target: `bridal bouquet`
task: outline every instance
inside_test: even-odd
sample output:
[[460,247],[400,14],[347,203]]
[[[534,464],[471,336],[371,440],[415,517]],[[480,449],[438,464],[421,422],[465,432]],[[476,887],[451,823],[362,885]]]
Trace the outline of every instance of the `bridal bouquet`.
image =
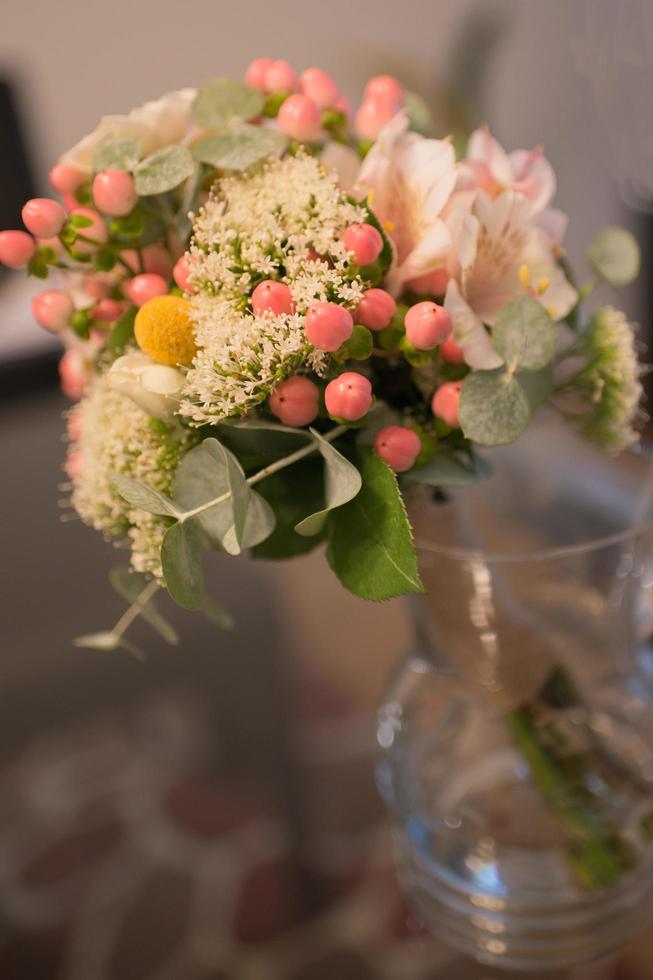
[[[483,476],[488,467],[476,451],[522,437],[539,405],[550,402],[589,439],[614,453],[632,441],[641,390],[633,329],[622,312],[607,306],[584,319],[580,304],[594,283],[576,286],[562,246],[567,217],[549,205],[555,191],[555,174],[541,150],[506,152],[485,127],[472,133],[465,145],[432,136],[426,106],[390,75],[371,78],[355,116],[332,77],[317,67],[297,75],[288,62],[257,58],[242,82],[222,77],[100,121],[96,129],[60,158],[49,177],[60,198],[28,200],[22,213],[26,229],[0,233],[0,260],[56,284],[35,296],[32,310],[40,326],[59,335],[66,349],[60,367],[64,391],[76,402],[67,415],[69,446],[65,465],[71,504],[84,521],[130,551],[132,568],[113,575],[114,586],[133,604],[113,629],[78,639],[80,646],[133,649],[124,632],[139,614],[170,639],[174,634],[151,600],[164,587],[178,604],[225,618],[204,590],[203,561],[207,548],[277,560],[302,554],[325,542],[328,563],[349,591],[376,601],[423,589],[400,486],[411,481],[439,488],[460,487]],[[587,253],[594,276],[619,287],[638,273],[638,249],[629,233],[612,227],[598,236]]]

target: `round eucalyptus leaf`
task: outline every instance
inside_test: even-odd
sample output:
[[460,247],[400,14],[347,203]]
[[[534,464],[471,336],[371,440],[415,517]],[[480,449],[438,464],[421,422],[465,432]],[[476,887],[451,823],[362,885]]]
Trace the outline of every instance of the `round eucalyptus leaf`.
[[613,226],[605,229],[593,240],[589,247],[587,255],[589,263],[597,275],[605,282],[616,287],[625,287],[639,275],[641,259],[639,246],[634,236],[626,229],[617,226]]
[[557,336],[556,324],[541,303],[529,296],[522,296],[504,305],[498,312],[493,329],[493,345],[510,370],[531,371],[539,371],[550,362],[555,352]]
[[116,169],[130,171],[134,169],[141,158],[143,151],[142,143],[137,139],[132,137],[119,138],[115,137],[107,137],[99,143],[95,150],[93,164],[95,173],[107,169]]
[[469,374],[463,382],[459,408],[460,425],[465,436],[479,445],[492,446],[512,443],[520,436],[529,422],[531,413],[528,399],[524,390],[517,380],[501,369],[490,371],[480,371]]
[[195,165],[192,155],[186,147],[178,145],[170,145],[155,152],[139,163],[134,172],[134,177],[136,192],[141,196],[149,196],[164,193],[178,186],[194,173]]
[[234,118],[247,121],[258,115],[264,110],[265,98],[261,93],[238,81],[227,77],[219,77],[210,81],[199,90],[193,103],[192,114],[194,122],[207,129],[223,129]]
[[287,141],[285,137],[277,131],[267,130],[255,126],[243,125],[238,131],[211,136],[202,140],[193,147],[193,154],[196,160],[222,170],[241,171],[274,154],[280,154],[285,148]]

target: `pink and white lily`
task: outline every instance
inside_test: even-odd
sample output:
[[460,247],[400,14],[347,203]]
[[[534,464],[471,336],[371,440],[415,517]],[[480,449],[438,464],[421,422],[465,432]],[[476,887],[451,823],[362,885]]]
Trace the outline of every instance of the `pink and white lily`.
[[469,138],[466,158],[461,165],[461,180],[459,186],[466,189],[473,187],[481,188],[491,197],[495,197],[505,190],[512,190],[520,193],[529,201],[533,214],[538,214],[546,208],[555,193],[556,181],[554,170],[540,148],[532,150],[516,150],[508,154],[485,126],[474,131]]

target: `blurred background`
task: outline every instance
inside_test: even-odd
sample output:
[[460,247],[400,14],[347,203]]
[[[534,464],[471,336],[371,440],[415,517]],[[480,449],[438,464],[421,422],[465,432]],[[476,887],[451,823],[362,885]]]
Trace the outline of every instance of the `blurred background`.
[[[216,559],[211,570],[213,591],[233,613],[236,628],[224,633],[199,617],[168,610],[183,639],[177,648],[162,647],[147,631],[137,637],[147,661],[74,649],[71,637],[112,626],[123,606],[107,586],[106,573],[121,557],[78,522],[61,523],[64,397],[57,390],[55,342],[30,320],[29,297],[40,287],[6,271],[0,274],[0,436],[3,470],[0,593],[0,980],[428,980],[494,976],[429,939],[403,902],[393,877],[390,839],[373,783],[374,707],[411,638],[403,604],[365,605],[343,592],[318,555],[280,566]],[[332,72],[355,105],[369,76],[390,71],[429,101],[441,135],[487,123],[508,149],[543,145],[559,176],[556,205],[572,215],[566,247],[583,281],[585,244],[607,223],[625,224],[642,244],[644,273],[623,298],[602,291],[597,299],[622,303],[647,342],[650,333],[653,176],[653,4],[648,0],[401,0],[228,4],[205,0],[6,2],[0,37],[0,227],[20,227],[20,207],[28,196],[48,193],[47,172],[62,152],[95,126],[99,117],[222,73],[239,77],[256,54],[288,59],[298,70],[316,64]],[[651,948],[639,939],[623,955],[573,976],[649,980],[653,975]]]

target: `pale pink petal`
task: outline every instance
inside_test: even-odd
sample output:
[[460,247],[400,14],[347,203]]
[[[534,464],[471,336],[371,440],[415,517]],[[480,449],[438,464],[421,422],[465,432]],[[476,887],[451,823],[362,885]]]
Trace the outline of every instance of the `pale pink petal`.
[[522,193],[528,198],[535,212],[543,210],[554,196],[556,188],[556,179],[554,170],[539,148],[531,151],[519,150],[512,152],[509,157],[513,172],[512,185],[513,189]]
[[548,207],[543,210],[538,219],[538,226],[554,241],[561,244],[566,234],[569,219],[567,214],[561,210],[556,208]]
[[481,321],[465,301],[455,280],[450,280],[445,297],[444,305],[451,315],[453,322],[453,339],[464,350],[466,364],[477,370],[489,370],[499,367],[503,364],[503,360],[493,348],[490,336]]
[[433,271],[443,265],[446,260],[451,244],[451,238],[449,230],[443,221],[436,219],[426,230],[423,236],[397,269],[389,277],[391,289],[395,286],[395,282],[399,280],[403,282]]
[[488,127],[484,126],[472,133],[469,139],[466,156],[468,160],[479,160],[485,162],[494,179],[499,185],[508,186],[512,180],[512,169],[509,158],[502,146],[491,134]]

